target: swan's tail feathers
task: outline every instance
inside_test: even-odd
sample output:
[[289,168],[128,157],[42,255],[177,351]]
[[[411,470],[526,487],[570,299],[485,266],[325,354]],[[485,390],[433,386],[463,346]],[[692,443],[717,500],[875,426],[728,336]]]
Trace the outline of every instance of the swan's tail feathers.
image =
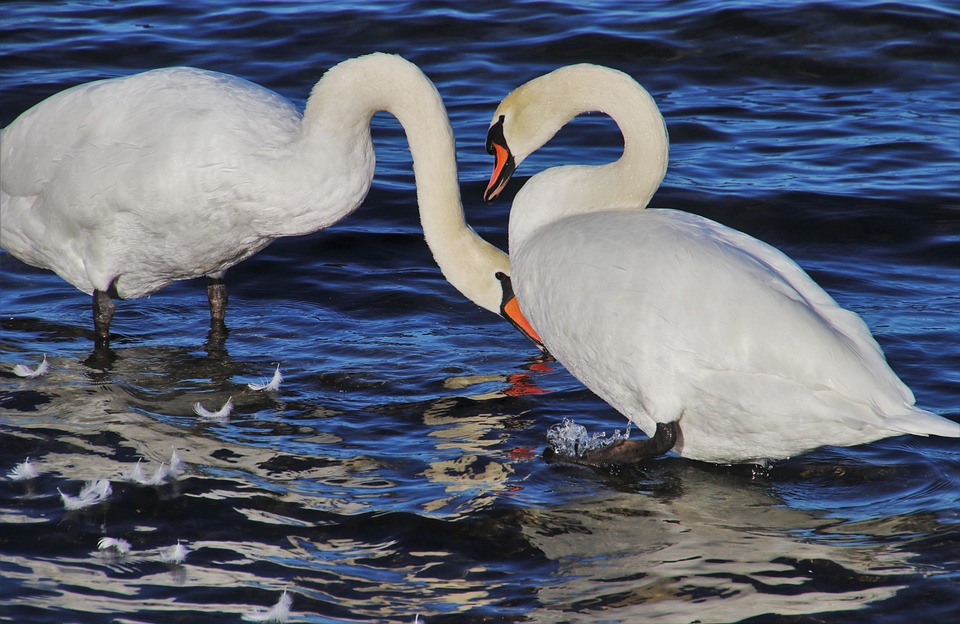
[[928,411],[915,407],[910,413],[889,417],[887,423],[892,429],[911,434],[924,436],[933,435],[956,438],[960,437],[960,424]]

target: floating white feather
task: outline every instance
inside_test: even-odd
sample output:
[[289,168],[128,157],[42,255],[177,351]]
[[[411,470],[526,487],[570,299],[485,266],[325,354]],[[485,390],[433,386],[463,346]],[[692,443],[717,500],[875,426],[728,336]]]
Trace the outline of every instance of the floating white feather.
[[136,483],[142,485],[162,485],[169,479],[176,479],[183,467],[183,462],[175,448],[171,454],[169,466],[165,463],[161,463],[160,465],[151,477],[146,477],[142,465],[142,459],[139,459],[132,469],[121,474],[121,479],[125,481]]
[[58,487],[57,490],[61,497],[64,506],[66,510],[76,510],[81,509],[92,504],[86,502],[79,498],[62,492]]
[[286,590],[282,594],[278,602],[270,610],[254,609],[246,612],[242,617],[244,621],[282,624],[289,618],[290,610],[292,603],[292,598]]
[[13,371],[15,375],[25,378],[37,378],[46,374],[49,370],[50,366],[44,353],[42,362],[34,368],[32,368],[23,364],[18,364],[14,366]]
[[179,539],[176,545],[170,547],[161,552],[160,559],[167,563],[178,565],[183,563],[189,551],[182,543]]
[[146,478],[142,466],[142,459],[138,459],[137,463],[128,471],[121,473],[120,478],[121,480],[135,483],[144,484],[146,483]]
[[105,479],[87,481],[76,497],[64,493],[57,488],[66,510],[77,510],[92,506],[102,502],[112,494],[112,487],[110,481]]
[[170,472],[165,462],[160,464],[160,465],[152,477],[145,482],[145,485],[161,485],[167,481],[168,476],[170,476]]
[[280,370],[280,366],[278,363],[276,369],[270,382],[265,384],[261,383],[249,383],[248,387],[253,390],[258,391],[276,391],[278,390],[283,379],[283,376]]
[[131,549],[131,546],[129,542],[121,538],[102,537],[98,543],[98,549],[103,550],[112,549],[121,555],[125,555],[129,553]]
[[174,447],[169,463],[168,476],[175,479],[182,472],[184,463]]
[[85,483],[84,487],[80,490],[79,497],[84,499],[93,500],[99,502],[105,499],[112,494],[112,488],[110,480],[104,479],[89,481]]
[[32,479],[37,477],[39,473],[30,461],[29,456],[25,461],[17,465],[7,473],[8,478],[15,481],[22,481]]
[[221,409],[214,412],[206,409],[200,402],[196,402],[193,407],[195,413],[205,419],[210,420],[225,420],[231,413],[233,409],[233,404],[232,397],[230,397]]

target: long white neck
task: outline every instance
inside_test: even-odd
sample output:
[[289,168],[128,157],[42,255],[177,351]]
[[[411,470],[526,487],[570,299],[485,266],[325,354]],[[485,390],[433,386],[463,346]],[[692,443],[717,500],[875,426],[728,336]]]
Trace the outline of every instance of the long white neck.
[[598,111],[608,115],[619,125],[624,141],[624,152],[616,162],[598,166],[574,165],[549,169],[531,178],[516,196],[511,213],[510,233],[511,247],[545,224],[567,216],[603,210],[634,210],[646,207],[664,177],[667,168],[669,144],[665,123],[652,97],[628,75],[608,68],[592,65],[572,65],[555,71],[529,82],[505,98],[494,117],[504,114],[506,119],[504,132],[518,165],[527,156],[545,143],[570,120],[581,113]]
[[313,90],[304,114],[304,143],[327,146],[329,137],[339,137],[342,144],[330,146],[329,157],[358,150],[373,152],[370,137],[370,120],[377,111],[392,113],[404,127],[412,156],[421,221],[426,241],[445,278],[467,298],[490,311],[498,312],[503,292],[495,275],[499,271],[509,275],[509,261],[506,254],[481,238],[465,221],[460,195],[454,136],[441,98],[435,87],[417,67],[397,56],[374,54],[344,62],[328,71]]

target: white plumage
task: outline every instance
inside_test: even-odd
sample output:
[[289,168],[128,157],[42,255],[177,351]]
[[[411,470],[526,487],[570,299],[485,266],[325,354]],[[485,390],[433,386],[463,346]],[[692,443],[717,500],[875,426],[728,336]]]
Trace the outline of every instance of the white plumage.
[[720,463],[752,462],[792,456],[823,445],[855,445],[898,434],[960,436],[960,425],[914,406],[914,395],[888,366],[879,346],[860,317],[842,308],[785,254],[752,237],[700,216],[672,210],[645,208],[666,171],[668,142],[663,121],[652,98],[628,76],[606,68],[584,65],[561,69],[521,86],[503,101],[494,116],[491,139],[502,133],[501,153],[487,196],[498,193],[512,169],[507,154],[518,164],[579,112],[607,111],[620,125],[626,141],[621,160],[601,167],[574,166],[553,168],[531,178],[514,198],[510,222],[510,256],[519,306],[552,354],[584,384],[652,436],[660,423],[678,423],[681,436],[672,450],[685,457]]
[[[373,150],[352,155],[352,166],[336,171],[337,160],[301,138],[301,117],[293,105],[273,92],[236,77],[192,68],[170,68],[77,86],[49,98],[20,116],[2,134],[3,247],[25,262],[53,270],[83,292],[108,291],[113,284],[120,298],[143,297],[177,280],[217,274],[263,248],[277,236],[306,233],[334,223],[359,205],[373,176]],[[312,180],[294,172],[312,165],[316,167]]]
[[113,305],[107,294],[125,299],[145,296],[177,280],[209,276],[212,320],[222,323],[227,291],[218,281],[225,270],[263,248],[278,237],[309,233],[336,223],[359,206],[370,187],[375,165],[369,125],[373,114],[384,109],[398,117],[409,136],[425,235],[444,274],[465,295],[487,309],[498,311],[502,292],[494,273],[510,271],[507,256],[478,237],[465,223],[460,202],[453,137],[443,104],[433,84],[413,65],[397,56],[375,54],[345,61],[327,72],[314,88],[302,114],[282,96],[237,77],[191,68],[169,68],[81,85],[52,96],[21,115],[0,134],[0,246],[25,263],[52,270],[85,293],[94,294],[97,341],[108,343]]

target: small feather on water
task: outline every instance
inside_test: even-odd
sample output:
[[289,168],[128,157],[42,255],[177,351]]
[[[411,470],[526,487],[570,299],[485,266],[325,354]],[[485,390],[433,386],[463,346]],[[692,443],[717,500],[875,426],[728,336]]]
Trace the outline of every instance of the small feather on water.
[[184,463],[174,447],[172,451],[171,457],[169,461],[169,467],[167,474],[172,478],[176,478],[182,472]]
[[142,484],[146,484],[146,478],[142,466],[142,459],[138,459],[137,463],[128,471],[121,473],[120,480]]
[[64,493],[57,488],[66,510],[76,510],[95,505],[102,502],[112,494],[112,487],[110,481],[105,479],[97,480],[87,481],[77,497],[72,496]]
[[146,485],[161,485],[166,482],[167,479],[171,474],[165,463],[161,463],[157,470],[155,472],[153,476],[144,483]]
[[189,552],[187,548],[178,540],[176,545],[170,547],[161,552],[160,559],[165,562],[176,565],[182,564]]
[[34,368],[32,368],[23,364],[18,364],[14,366],[13,371],[15,375],[25,378],[36,378],[46,374],[49,370],[50,366],[44,353],[42,362]]
[[195,413],[205,419],[210,420],[225,420],[231,413],[233,409],[233,404],[232,397],[230,397],[220,410],[213,412],[208,410],[199,402],[195,403],[193,407]]
[[39,473],[31,462],[29,456],[25,461],[17,465],[7,473],[8,478],[14,481],[22,481],[36,478],[39,474]]
[[276,391],[278,390],[283,379],[283,376],[280,370],[280,366],[278,363],[276,369],[270,382],[266,383],[249,383],[248,387],[253,390],[258,391]]
[[103,550],[112,549],[121,555],[125,555],[129,553],[131,549],[131,546],[129,542],[121,538],[102,537],[98,543],[98,549]]
[[253,609],[246,612],[242,617],[244,621],[282,624],[289,618],[290,610],[292,603],[292,598],[286,590],[282,594],[278,602],[270,610],[257,609]]
[[80,490],[79,497],[86,499],[95,499],[102,500],[109,496],[112,492],[111,482],[106,479],[99,479],[86,482],[83,488]]
[[169,479],[176,479],[183,467],[183,462],[175,448],[171,454],[169,468],[166,463],[161,463],[154,473],[152,477],[146,477],[142,465],[142,459],[139,459],[132,469],[121,474],[121,480],[136,483],[142,485],[162,485]]

